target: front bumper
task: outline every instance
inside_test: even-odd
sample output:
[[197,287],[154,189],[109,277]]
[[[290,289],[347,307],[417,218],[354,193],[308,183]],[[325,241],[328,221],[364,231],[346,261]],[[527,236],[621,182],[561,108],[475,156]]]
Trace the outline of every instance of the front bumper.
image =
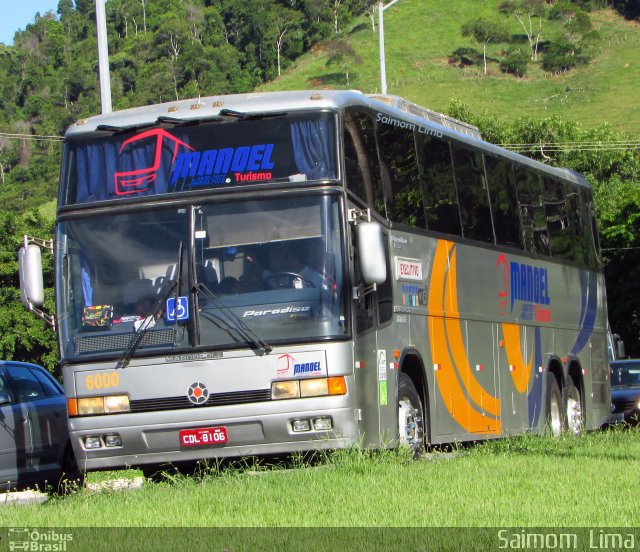
[[[306,451],[346,448],[357,443],[359,436],[356,411],[348,396],[270,402],[224,407],[196,408],[180,410],[74,418],[70,419],[70,435],[77,461],[82,470],[110,469],[155,464],[186,462],[195,460],[277,454]],[[179,434],[181,430],[204,427],[226,427],[228,441],[223,444],[192,447],[181,446]],[[291,423],[295,420],[328,417],[332,419],[332,429],[295,432]],[[103,447],[88,450],[84,445],[85,437],[100,437]],[[122,445],[109,447],[103,446],[108,435],[121,437]]]

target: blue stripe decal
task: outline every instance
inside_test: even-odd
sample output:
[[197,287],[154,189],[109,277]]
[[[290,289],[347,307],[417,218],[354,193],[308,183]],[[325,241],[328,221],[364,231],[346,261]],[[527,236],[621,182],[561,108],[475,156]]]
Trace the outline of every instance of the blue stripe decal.
[[588,343],[594,328],[597,310],[597,279],[595,274],[587,271],[580,271],[581,300],[580,329],[575,343],[571,350],[571,355],[577,355]]

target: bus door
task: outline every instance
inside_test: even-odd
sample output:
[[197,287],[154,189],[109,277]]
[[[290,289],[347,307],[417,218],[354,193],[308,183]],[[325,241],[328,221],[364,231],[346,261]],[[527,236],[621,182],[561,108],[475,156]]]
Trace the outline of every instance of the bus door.
[[[388,347],[390,341],[387,337],[393,313],[392,288],[392,279],[387,252],[387,281],[374,287],[364,285],[360,275],[356,241],[353,238],[354,264],[354,344],[354,355],[360,422],[360,431],[364,437],[362,446],[388,445],[397,433],[397,423],[395,419],[395,381],[389,369],[392,352]],[[383,241],[387,243],[386,233]]]
[[466,338],[467,346],[468,369],[465,375],[465,382],[469,398],[469,425],[472,433],[490,434],[496,434],[500,432],[501,403],[497,383],[496,361],[498,356],[498,345],[497,326],[488,322],[466,320],[461,322],[463,329],[463,334]]
[[519,432],[532,427],[532,423],[540,417],[540,401],[532,400],[529,406],[529,395],[534,395],[537,389],[541,389],[543,376],[540,370],[540,359],[535,359],[535,329],[519,324],[504,323],[499,325],[498,334],[498,369],[502,399],[501,410],[502,429],[504,433]]

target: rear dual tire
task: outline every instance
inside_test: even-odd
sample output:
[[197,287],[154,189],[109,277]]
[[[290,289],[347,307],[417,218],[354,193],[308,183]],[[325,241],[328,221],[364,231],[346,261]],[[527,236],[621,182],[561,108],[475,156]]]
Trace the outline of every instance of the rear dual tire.
[[565,431],[572,435],[580,435],[584,430],[584,414],[581,393],[571,378],[569,378],[566,391],[566,402],[563,402],[562,395],[557,380],[553,374],[549,373],[547,380],[546,419],[546,432],[558,438]]

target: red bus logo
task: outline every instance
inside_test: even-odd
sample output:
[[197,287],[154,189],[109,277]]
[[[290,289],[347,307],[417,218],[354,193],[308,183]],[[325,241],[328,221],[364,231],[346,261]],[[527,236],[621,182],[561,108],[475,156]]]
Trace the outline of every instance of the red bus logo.
[[[161,162],[164,144],[172,151],[172,164],[178,155],[178,149],[182,146],[194,151],[192,147],[163,129],[153,129],[134,136],[123,142],[120,151],[121,159],[125,160],[130,156],[134,162],[133,157],[137,152],[147,150],[153,154],[153,166],[130,171],[114,172],[115,193],[120,196],[144,192],[150,190],[153,183],[156,179]],[[145,151],[142,158],[150,157]]]

